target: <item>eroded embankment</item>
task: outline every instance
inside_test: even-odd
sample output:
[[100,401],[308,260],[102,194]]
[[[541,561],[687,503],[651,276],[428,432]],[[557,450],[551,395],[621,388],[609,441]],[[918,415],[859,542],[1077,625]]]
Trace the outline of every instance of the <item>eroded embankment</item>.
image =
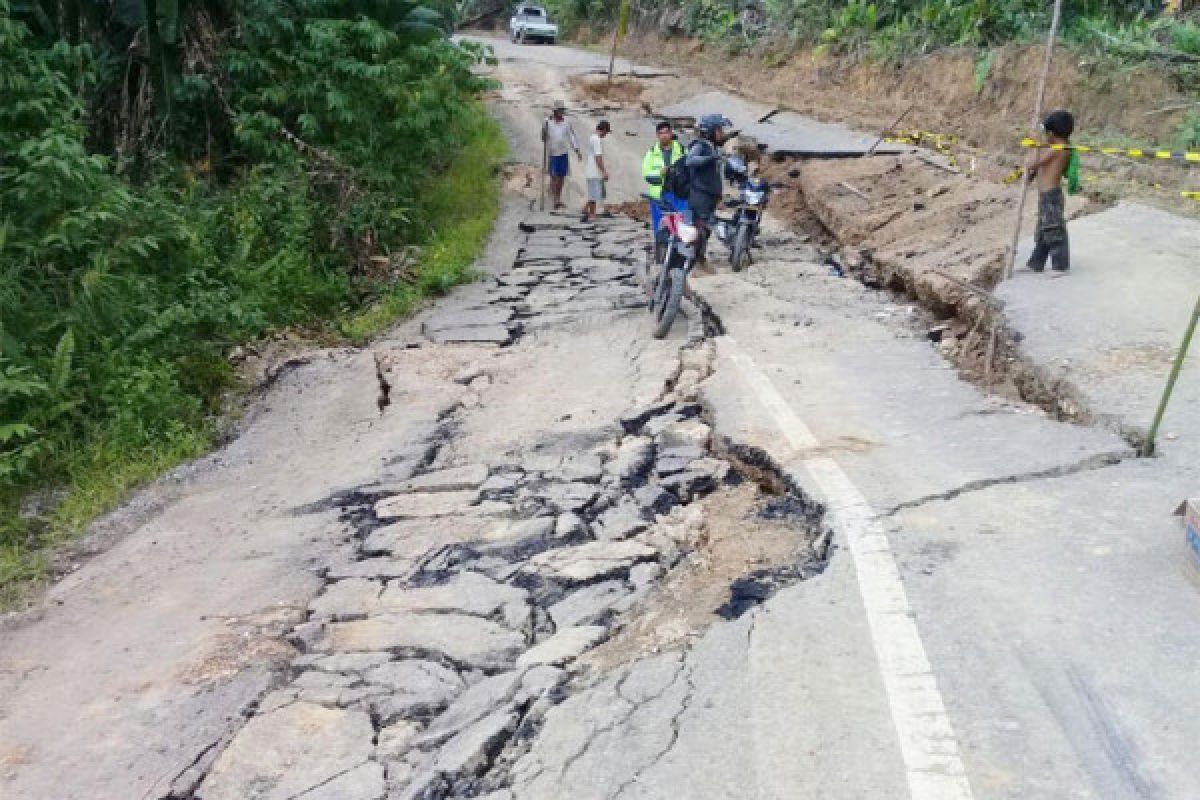
[[[997,182],[1025,159],[1017,143],[1028,131],[1034,93],[1043,64],[1040,45],[1010,45],[981,52],[968,48],[951,48],[898,61],[865,59],[860,54],[839,58],[804,50],[765,54],[761,47],[751,47],[736,56],[723,47],[687,38],[668,28],[647,31],[643,25],[622,44],[622,54],[639,62],[670,66],[704,84],[743,94],[750,99],[864,131],[881,131],[896,125],[907,130],[922,130],[956,137],[960,163],[971,163],[977,175]],[[1090,58],[1075,60],[1059,50],[1047,83],[1046,107],[1069,108],[1076,114],[1078,130],[1095,143],[1115,144],[1125,142],[1168,147],[1177,139],[1195,100],[1167,71],[1150,64],[1131,70],[1114,62]],[[1134,198],[1184,214],[1195,214],[1194,202],[1183,199],[1176,189],[1200,188],[1199,176],[1157,159],[1087,158],[1084,166],[1089,195],[1107,199]]]
[[[1019,350],[1020,333],[1009,328],[1001,304],[990,292],[1004,276],[1018,199],[1017,191],[942,168],[912,154],[836,161],[775,162],[768,167],[770,178],[793,189],[780,193],[778,206],[793,225],[810,228],[815,219],[832,238],[845,271],[869,284],[886,287],[916,300],[941,320],[929,333],[941,352],[959,367],[965,377],[996,393],[1032,403],[1065,420],[1087,423],[1091,419],[1076,387],[1047,373]],[[1029,203],[1025,230],[1031,230],[1035,211]],[[1069,209],[1076,215],[1084,209],[1082,200]]]

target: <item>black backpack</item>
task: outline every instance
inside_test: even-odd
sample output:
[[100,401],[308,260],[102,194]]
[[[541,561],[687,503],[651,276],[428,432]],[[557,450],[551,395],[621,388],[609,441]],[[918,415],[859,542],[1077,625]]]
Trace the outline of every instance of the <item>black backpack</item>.
[[680,199],[686,201],[690,193],[691,183],[690,171],[686,164],[687,151],[690,144],[684,147],[684,154],[669,165],[663,179],[663,189]]

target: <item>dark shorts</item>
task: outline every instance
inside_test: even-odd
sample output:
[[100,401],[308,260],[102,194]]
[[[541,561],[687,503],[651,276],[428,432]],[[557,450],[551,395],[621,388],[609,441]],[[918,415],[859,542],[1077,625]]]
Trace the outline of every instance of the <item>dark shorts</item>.
[[1061,187],[1041,192],[1039,196],[1039,209],[1036,235],[1039,241],[1049,246],[1060,244],[1066,240],[1065,197]]
[[1051,260],[1056,271],[1064,272],[1070,269],[1069,246],[1065,213],[1065,197],[1060,187],[1039,193],[1039,210],[1034,249],[1028,262],[1028,267],[1035,272],[1043,272],[1047,259]]
[[694,190],[690,195],[687,201],[687,205],[693,218],[698,218],[711,225],[713,222],[716,209],[719,201],[718,197]]
[[569,158],[567,153],[559,156],[553,156],[549,158],[549,174],[553,177],[566,177],[569,172]]

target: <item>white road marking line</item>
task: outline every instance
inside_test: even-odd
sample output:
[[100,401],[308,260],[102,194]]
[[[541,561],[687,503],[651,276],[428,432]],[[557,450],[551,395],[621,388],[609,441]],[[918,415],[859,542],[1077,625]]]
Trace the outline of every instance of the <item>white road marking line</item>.
[[833,530],[843,537],[851,554],[908,781],[912,800],[971,800],[973,796],[955,735],[924,647],[887,535],[865,497],[831,457],[804,457],[820,443],[763,372],[731,336],[723,336],[721,342],[744,379],[797,456],[799,464],[821,491]]

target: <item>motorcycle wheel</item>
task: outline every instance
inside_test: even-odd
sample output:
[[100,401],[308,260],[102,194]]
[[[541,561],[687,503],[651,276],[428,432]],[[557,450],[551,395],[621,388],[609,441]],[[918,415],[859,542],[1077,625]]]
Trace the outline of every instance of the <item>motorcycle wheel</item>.
[[654,334],[654,338],[661,339],[667,335],[679,310],[684,292],[686,270],[673,264],[664,267],[655,311],[656,323]]
[[646,298],[647,309],[653,312],[655,293],[657,280],[658,266],[654,258],[654,253],[653,248],[646,249],[642,267],[642,272],[640,276],[642,288]]
[[650,313],[655,314],[657,309],[659,292],[665,270],[665,265],[670,253],[670,245],[667,237],[655,235],[652,247],[647,256],[647,265],[644,285],[647,296],[647,308]]
[[750,257],[751,235],[751,225],[743,224],[737,230],[731,250],[730,260],[733,271],[738,272],[742,271],[748,263]]
[[666,291],[669,286],[667,275],[669,271],[664,261],[653,265],[654,272],[651,277],[649,311],[657,321],[659,313],[665,302]]

